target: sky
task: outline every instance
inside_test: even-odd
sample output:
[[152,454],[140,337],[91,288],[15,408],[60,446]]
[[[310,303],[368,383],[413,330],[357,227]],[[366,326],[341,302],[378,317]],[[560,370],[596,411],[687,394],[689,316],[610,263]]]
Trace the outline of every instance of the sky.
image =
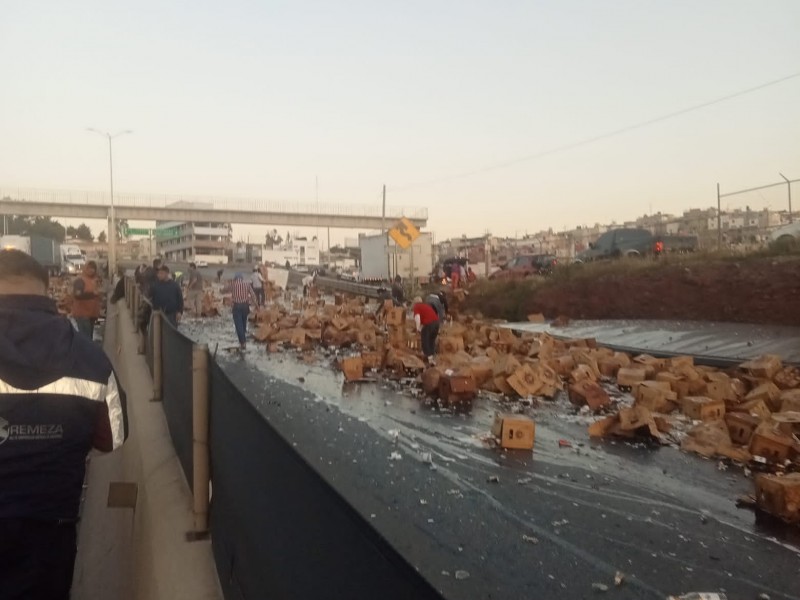
[[[378,205],[384,183],[389,205],[427,208],[436,238],[482,234],[509,235],[631,219],[649,212],[675,213],[716,204],[716,183],[726,192],[781,181],[779,173],[800,179],[800,75],[665,120],[656,119],[800,73],[800,1],[676,0],[653,2],[630,0],[474,1],[470,0],[342,1],[60,1],[4,1],[0,29],[0,187],[106,191],[108,184],[108,143],[84,128],[134,132],[114,140],[115,187],[117,191]],[[727,207],[783,208],[784,190],[727,198]],[[236,236],[259,235],[265,228],[238,226]],[[333,243],[354,232],[333,231]]]

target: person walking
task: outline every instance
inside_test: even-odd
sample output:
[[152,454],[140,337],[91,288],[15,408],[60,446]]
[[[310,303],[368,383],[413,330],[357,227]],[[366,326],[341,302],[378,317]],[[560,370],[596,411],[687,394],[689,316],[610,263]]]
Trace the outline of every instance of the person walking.
[[71,314],[80,332],[93,341],[94,326],[101,313],[101,307],[99,289],[99,284],[97,276],[97,266],[94,261],[90,261],[85,264],[82,274],[73,281],[73,300]]
[[152,260],[152,266],[145,269],[142,275],[141,286],[141,292],[145,297],[150,298],[151,296],[152,289],[158,278],[158,271],[163,263],[160,257]]
[[59,315],[55,302],[48,297],[48,271],[30,256],[17,250],[2,250],[0,254],[0,482],[0,597],[35,600],[68,600],[72,583],[76,549],[77,525],[88,452],[93,448],[107,453],[122,446],[128,434],[125,394],[105,353],[85,336],[75,331],[67,319]]
[[396,275],[394,279],[393,283],[391,287],[391,297],[396,307],[397,306],[402,306],[405,301],[405,295],[404,290],[402,284],[402,279],[400,275]]
[[265,293],[264,286],[265,282],[257,266],[253,268],[251,276],[251,284],[257,301],[256,306],[259,307],[264,305],[265,297]]
[[224,271],[224,269],[222,268],[218,270],[216,274],[217,276],[217,282],[220,283],[221,283],[221,279],[223,275]]
[[187,288],[187,298],[189,307],[192,311],[195,317],[202,317],[202,312],[203,288],[204,284],[203,277],[197,269],[196,264],[193,262],[189,264]]
[[152,288],[151,297],[153,311],[162,311],[167,319],[176,329],[179,323],[183,310],[183,296],[181,288],[175,281],[170,278],[170,270],[168,266],[162,265],[158,271],[157,279]]
[[435,309],[441,326],[445,322],[448,306],[446,295],[444,291],[441,291],[437,293],[432,293],[427,296],[425,301]]
[[415,297],[413,304],[413,310],[414,318],[417,330],[420,333],[422,350],[426,360],[429,364],[434,365],[434,360],[435,348],[440,324],[437,312],[430,304],[424,303],[420,297]]
[[232,298],[232,316],[241,351],[246,351],[246,331],[249,312],[251,302],[257,305],[257,299],[251,285],[244,278],[243,273],[236,273],[233,280],[223,289],[223,293],[230,293]]

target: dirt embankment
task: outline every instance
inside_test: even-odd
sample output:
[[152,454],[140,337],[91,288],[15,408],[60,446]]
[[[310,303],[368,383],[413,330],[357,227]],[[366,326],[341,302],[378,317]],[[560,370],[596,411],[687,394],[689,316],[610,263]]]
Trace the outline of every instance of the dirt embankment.
[[734,260],[695,261],[673,264],[625,265],[574,265],[544,281],[526,281],[495,284],[487,282],[475,288],[468,299],[468,307],[480,311],[486,316],[514,320],[525,320],[528,314],[540,312],[549,317],[564,315],[576,319],[643,319],[700,320],[789,325],[800,326],[800,257],[769,257]]

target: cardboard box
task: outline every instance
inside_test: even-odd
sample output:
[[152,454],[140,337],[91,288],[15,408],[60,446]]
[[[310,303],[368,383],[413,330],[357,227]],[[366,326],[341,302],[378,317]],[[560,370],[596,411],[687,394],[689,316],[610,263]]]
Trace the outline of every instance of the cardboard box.
[[541,313],[537,313],[533,314],[529,314],[527,317],[528,322],[535,323],[543,323],[545,322],[545,318],[543,314]]
[[477,386],[475,381],[471,375],[467,375],[455,374],[449,375],[445,373],[440,376],[438,384],[438,391],[440,399],[449,404],[453,404],[472,401],[477,393]]
[[526,364],[520,367],[511,375],[506,379],[506,383],[521,397],[528,397],[536,395],[544,385],[537,373],[531,366]]
[[494,422],[492,429],[492,434],[499,439],[501,447],[509,449],[517,449],[532,450],[535,442],[535,422],[531,419],[525,416],[514,414],[503,414],[497,413]]
[[681,445],[682,450],[699,454],[706,457],[711,457],[725,451],[732,446],[731,439],[725,422],[721,420],[715,420],[702,423],[691,429],[683,439]]
[[364,351],[362,354],[362,361],[365,369],[381,369],[384,365],[384,359],[385,357],[384,352],[378,351]]
[[753,399],[755,400],[746,401],[737,405],[734,410],[737,412],[744,412],[758,417],[762,420],[768,419],[772,413],[771,411],[764,401],[760,399]]
[[631,387],[645,380],[646,378],[646,373],[645,369],[637,368],[624,367],[619,369],[617,376],[617,382],[620,387]]
[[364,367],[361,355],[356,357],[353,357],[341,359],[340,366],[344,374],[346,381],[353,381],[363,379],[363,375]]
[[452,354],[465,350],[464,339],[460,336],[446,335],[444,336],[438,336],[437,343],[439,353],[448,354]]
[[438,395],[438,389],[441,376],[441,372],[437,367],[432,367],[425,370],[422,375],[422,387],[424,392],[429,395]]
[[759,474],[755,481],[757,506],[760,510],[780,518],[790,523],[800,523],[800,473],[793,473],[782,476],[765,474]]
[[584,380],[569,386],[569,398],[572,403],[579,406],[588,405],[593,411],[597,412],[610,404],[610,398],[607,392],[596,382],[588,380]]
[[748,372],[751,376],[763,379],[771,379],[782,369],[782,362],[780,357],[776,355],[764,355],[741,364],[740,368]]
[[800,412],[800,389],[795,390],[788,390],[781,393],[780,399],[781,403],[780,412]]
[[767,382],[760,385],[746,395],[745,400],[751,401],[749,400],[759,399],[764,401],[772,412],[780,411],[781,405],[780,397],[781,392],[777,386],[770,382]]
[[395,348],[406,348],[406,333],[404,328],[400,327],[389,327],[387,334],[387,341],[389,345]]
[[749,445],[751,438],[761,421],[758,417],[745,413],[737,412],[725,413],[724,419],[733,443],[746,446]]
[[374,349],[377,345],[377,335],[375,331],[370,329],[363,329],[357,333],[357,339],[359,344],[365,348],[370,349]]
[[708,421],[722,419],[725,413],[725,405],[724,401],[700,396],[690,396],[682,399],[682,410],[683,414],[694,420]]
[[406,309],[401,307],[394,307],[386,313],[386,318],[385,318],[387,326],[401,327],[404,325],[406,318]]
[[782,463],[791,457],[794,452],[794,442],[793,438],[781,432],[774,429],[767,423],[762,423],[753,434],[750,441],[749,449],[752,455],[762,457],[773,463]]

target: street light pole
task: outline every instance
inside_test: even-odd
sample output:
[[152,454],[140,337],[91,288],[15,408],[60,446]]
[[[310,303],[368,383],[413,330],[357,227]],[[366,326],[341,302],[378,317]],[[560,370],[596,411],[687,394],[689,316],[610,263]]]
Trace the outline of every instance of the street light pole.
[[787,184],[788,196],[789,222],[793,223],[792,207],[791,190],[791,181],[785,176],[781,173],[778,174],[785,180]]
[[108,275],[110,280],[112,280],[116,271],[116,247],[117,241],[116,220],[114,198],[113,167],[113,162],[112,139],[133,132],[129,130],[124,130],[114,134],[102,131],[92,128],[85,128],[90,132],[96,133],[107,138],[109,149],[110,196],[110,203],[108,235],[109,252],[108,253]]

